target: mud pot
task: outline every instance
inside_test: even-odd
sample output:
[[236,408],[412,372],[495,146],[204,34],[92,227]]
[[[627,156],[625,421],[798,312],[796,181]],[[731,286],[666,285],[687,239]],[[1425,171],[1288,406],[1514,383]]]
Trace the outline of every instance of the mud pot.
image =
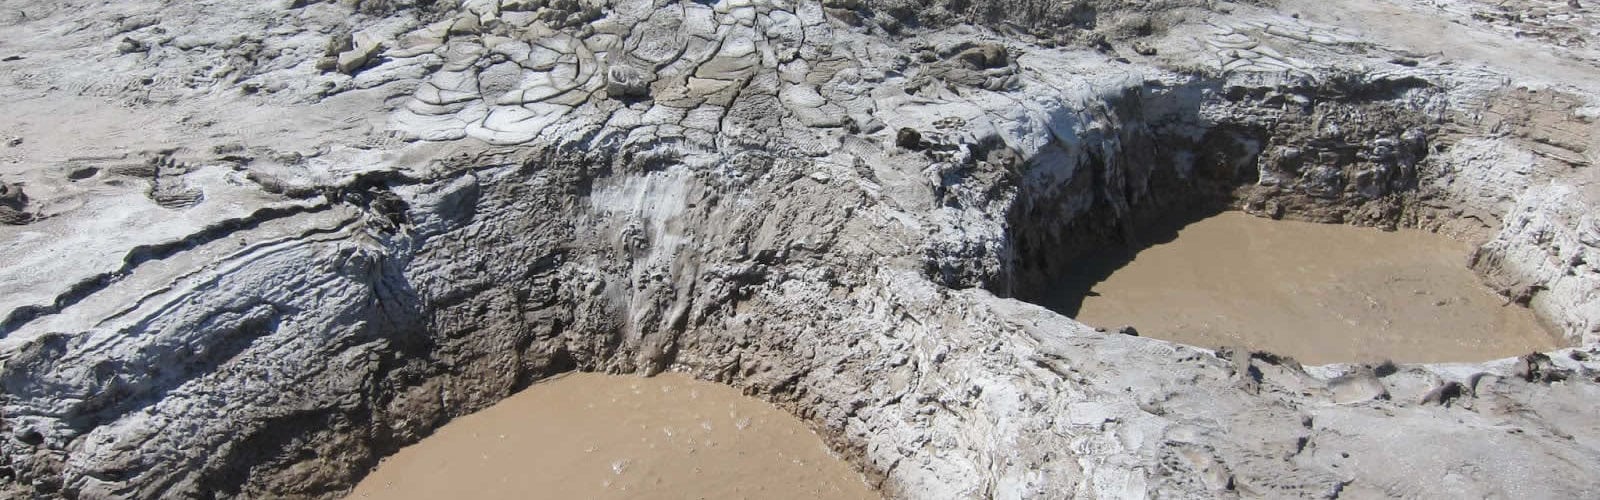
[[521,498],[671,498],[675,499],[772,498],[868,499],[877,497],[850,466],[831,454],[820,439],[795,417],[728,387],[671,373],[649,378],[578,373],[539,383],[481,412],[455,420],[431,436],[389,458],[359,484],[349,499]]
[[1340,225],[1268,220],[1232,211],[1182,226],[1144,249],[1091,256],[1073,274],[1050,306],[1089,325],[1111,329],[1134,326],[1139,334],[1205,347],[1236,346],[1290,355],[1306,363],[1393,361],[1408,362],[1457,362],[1489,360],[1560,348],[1558,340],[1544,329],[1528,309],[1510,303],[1484,286],[1464,264],[1470,249],[1464,244],[1433,233],[1411,230],[1390,232]]

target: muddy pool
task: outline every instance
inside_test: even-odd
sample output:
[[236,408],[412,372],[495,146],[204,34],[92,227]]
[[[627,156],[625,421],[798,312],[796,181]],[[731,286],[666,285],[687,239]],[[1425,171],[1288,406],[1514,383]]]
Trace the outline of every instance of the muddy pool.
[[1048,306],[1088,324],[1113,330],[1132,325],[1139,334],[1204,347],[1234,346],[1290,355],[1307,364],[1393,360],[1403,362],[1453,362],[1480,361],[1560,348],[1561,342],[1538,323],[1530,310],[1509,302],[1485,286],[1465,265],[1470,246],[1440,235],[1417,230],[1383,231],[1370,228],[1264,219],[1237,212],[1226,212],[1178,227],[1174,238],[1142,249],[1089,256]]

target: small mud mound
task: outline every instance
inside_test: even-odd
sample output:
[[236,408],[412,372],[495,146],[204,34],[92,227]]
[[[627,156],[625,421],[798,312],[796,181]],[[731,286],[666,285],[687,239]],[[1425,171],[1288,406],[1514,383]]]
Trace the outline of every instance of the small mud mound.
[[148,197],[162,207],[170,209],[186,209],[197,205],[205,199],[202,191],[189,185],[182,176],[190,170],[188,165],[175,161],[169,157],[157,157],[149,161],[148,165],[153,168],[153,183],[148,193]]
[[24,225],[33,221],[33,215],[25,211],[27,199],[20,186],[7,183],[0,183],[0,224],[13,225]]
[[153,161],[148,161],[143,163],[137,163],[111,166],[108,170],[112,174],[145,179],[154,179],[157,175],[158,165]]
[[158,179],[149,193],[149,197],[159,205],[169,209],[185,209],[198,205],[204,198],[203,191],[192,187],[180,179]]

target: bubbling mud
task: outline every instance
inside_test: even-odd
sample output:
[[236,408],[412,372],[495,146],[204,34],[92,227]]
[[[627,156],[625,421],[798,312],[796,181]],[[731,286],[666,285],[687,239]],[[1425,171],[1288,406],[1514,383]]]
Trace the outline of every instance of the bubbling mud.
[[477,498],[671,498],[675,499],[772,498],[866,499],[878,497],[849,465],[831,454],[822,441],[797,418],[727,387],[672,373],[649,378],[575,373],[537,384],[485,410],[454,420],[431,436],[385,460],[355,488],[350,498],[397,499]]
[[1305,363],[1393,361],[1410,362],[1453,362],[1480,361],[1560,348],[1560,342],[1537,322],[1532,312],[1491,292],[1464,264],[1470,248],[1443,236],[1411,229],[1392,232],[1348,226],[1262,219],[1237,212],[1227,212],[1181,227],[1174,239],[1135,252],[1090,256],[1050,306],[1087,324],[1114,330],[1129,324],[1142,335],[1206,347],[1235,346],[1290,355]]

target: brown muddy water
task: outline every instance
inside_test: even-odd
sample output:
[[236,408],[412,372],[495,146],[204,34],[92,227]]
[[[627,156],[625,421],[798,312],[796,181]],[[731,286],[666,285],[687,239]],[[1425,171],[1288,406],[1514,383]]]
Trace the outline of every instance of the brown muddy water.
[[1227,212],[1180,227],[1174,238],[1130,254],[1092,256],[1050,306],[1089,325],[1114,329],[1130,324],[1142,335],[1204,347],[1233,346],[1290,355],[1307,364],[1393,360],[1403,362],[1459,362],[1488,360],[1559,348],[1562,343],[1540,326],[1529,309],[1511,304],[1485,286],[1465,265],[1470,249],[1467,245],[1436,234],[1413,230],[1386,232],[1369,228],[1264,219],[1237,212]]
[[878,499],[854,469],[830,453],[822,441],[802,421],[762,401],[744,396],[730,387],[667,373],[652,378],[575,373],[539,383],[487,409],[452,421],[428,438],[384,460],[348,497],[354,499],[782,499]]

